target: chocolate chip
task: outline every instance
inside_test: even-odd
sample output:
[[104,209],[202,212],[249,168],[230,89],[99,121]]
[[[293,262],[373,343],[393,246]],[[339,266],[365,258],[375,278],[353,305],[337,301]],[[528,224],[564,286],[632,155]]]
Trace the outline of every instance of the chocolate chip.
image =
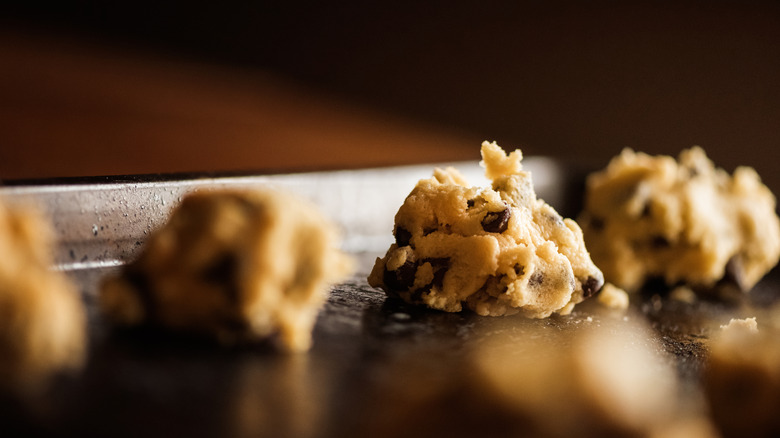
[[384,284],[390,289],[394,291],[405,291],[410,289],[414,283],[417,267],[417,263],[407,260],[405,263],[393,271],[385,269],[383,277]]
[[411,232],[402,227],[397,226],[395,231],[395,235],[396,243],[399,247],[404,247],[410,245],[410,240],[412,236]]
[[515,264],[514,268],[515,274],[516,272],[517,277],[522,277],[524,274],[524,266],[519,264]]
[[423,288],[419,288],[412,292],[409,297],[409,301],[414,304],[421,303],[422,301],[422,295],[425,293],[430,292],[431,288],[431,286],[429,285]]
[[240,294],[237,280],[239,263],[235,254],[231,253],[226,253],[212,262],[203,272],[202,277],[204,281],[219,286],[224,287],[225,293],[227,297],[231,302],[235,303],[239,302]]
[[671,244],[665,237],[661,236],[653,236],[651,240],[651,246],[657,249],[667,248],[671,246]]
[[640,214],[641,217],[643,218],[647,218],[651,217],[651,208],[650,203],[646,203],[643,208]]
[[592,296],[600,290],[603,285],[603,282],[591,276],[589,276],[586,281],[582,282],[583,296],[584,298],[588,298]]
[[153,294],[151,281],[145,273],[131,265],[123,275],[123,279],[134,289],[143,309],[146,313],[145,318],[146,322],[154,321],[158,312],[157,303]]
[[474,207],[475,203],[475,200],[471,199],[467,200],[467,208],[470,208]]
[[427,262],[431,264],[434,268],[434,269],[442,267],[446,267],[445,268],[449,267],[450,261],[448,258],[426,258],[428,259],[423,259],[423,263]]
[[433,278],[431,282],[427,286],[429,290],[432,285],[440,289],[443,287],[443,280],[444,276],[449,268],[450,262],[448,258],[431,258],[427,259],[423,259],[419,264],[430,263],[433,270]]
[[539,271],[535,271],[531,276],[528,281],[528,285],[531,286],[538,286],[542,284],[544,280],[544,275],[543,273]]
[[485,215],[481,222],[483,228],[486,232],[495,233],[502,233],[507,230],[509,220],[511,216],[511,211],[507,206],[505,209],[499,212],[490,212]]
[[605,222],[604,219],[596,216],[593,216],[590,220],[590,225],[591,229],[598,232],[603,230],[605,226]]
[[563,224],[563,220],[561,216],[557,214],[547,214],[546,216],[547,220],[551,222],[557,226],[562,226]]
[[238,268],[238,261],[235,255],[230,253],[226,253],[220,257],[216,258],[213,262],[206,267],[203,272],[202,277],[205,281],[214,284],[225,284],[236,281],[235,280]]

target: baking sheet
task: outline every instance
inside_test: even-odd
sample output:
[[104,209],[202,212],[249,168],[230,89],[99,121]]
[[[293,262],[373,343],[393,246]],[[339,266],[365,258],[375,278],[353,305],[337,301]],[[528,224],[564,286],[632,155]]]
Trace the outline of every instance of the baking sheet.
[[[9,201],[36,204],[53,220],[58,238],[55,268],[66,272],[79,286],[90,313],[91,348],[86,368],[79,375],[59,378],[50,388],[43,402],[21,403],[4,395],[0,402],[0,426],[6,431],[45,436],[143,436],[296,437],[347,436],[357,425],[355,415],[380,404],[374,396],[376,388],[394,384],[391,365],[411,354],[423,362],[441,364],[443,368],[462,359],[469,346],[497,333],[515,333],[530,324],[552,330],[576,329],[581,324],[600,324],[600,316],[580,313],[533,322],[520,317],[484,318],[468,313],[450,314],[411,307],[367,286],[365,278],[375,257],[382,254],[392,241],[392,217],[418,179],[430,176],[432,165],[285,175],[239,176],[150,176],[12,184],[0,188],[0,196]],[[164,222],[181,197],[194,190],[209,190],[230,187],[276,187],[295,192],[312,200],[343,229],[344,248],[360,261],[356,276],[334,287],[314,329],[314,347],[306,354],[280,354],[270,344],[225,350],[196,340],[175,338],[157,333],[109,333],[95,310],[94,302],[100,278],[115,271],[139,252],[150,233]],[[688,304],[664,300],[650,292],[636,308],[654,323],[661,347],[671,355],[681,376],[694,392],[706,354],[705,341],[713,329],[733,316],[754,316],[749,312],[776,302],[778,276],[773,272],[750,296]],[[523,165],[532,172],[538,195],[568,216],[575,213],[584,175],[549,159],[529,157]],[[485,183],[476,162],[454,163],[474,185]]]

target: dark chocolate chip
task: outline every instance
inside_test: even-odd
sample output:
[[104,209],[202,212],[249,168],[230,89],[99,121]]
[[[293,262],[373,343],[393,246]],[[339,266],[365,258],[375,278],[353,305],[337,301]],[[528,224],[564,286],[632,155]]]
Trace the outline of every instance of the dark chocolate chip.
[[450,265],[450,262],[448,258],[431,258],[422,260],[422,264],[426,262],[430,263],[433,269],[434,274],[433,279],[430,285],[436,287],[440,290],[443,286],[443,279]]
[[434,269],[443,267],[445,268],[449,267],[450,261],[448,258],[426,258],[428,259],[423,259],[423,263],[427,262],[431,264]]
[[147,322],[154,321],[158,312],[156,301],[153,294],[151,282],[144,272],[133,266],[127,269],[123,275],[123,279],[134,289],[143,309],[146,313],[145,318]]
[[586,281],[582,283],[583,295],[584,298],[588,298],[592,296],[600,290],[603,285],[603,282],[591,276],[589,276]]
[[558,226],[562,226],[563,224],[563,220],[561,216],[556,214],[547,214],[546,216],[548,220]]
[[240,299],[240,290],[238,284],[238,277],[239,261],[235,254],[231,253],[226,253],[217,258],[208,266],[204,270],[202,276],[205,282],[224,288],[225,296],[233,303],[238,303]]
[[651,208],[650,203],[646,203],[643,208],[640,214],[642,218],[647,218],[651,217]]
[[475,203],[475,200],[471,199],[467,200],[467,208],[470,208],[474,207]]
[[481,222],[483,228],[486,232],[495,233],[502,233],[507,230],[509,220],[511,216],[511,211],[507,206],[505,209],[499,212],[490,212],[485,215]]
[[411,240],[412,236],[411,232],[402,227],[397,226],[395,231],[395,235],[396,243],[399,247],[404,247],[409,245]]
[[519,264],[515,264],[514,269],[515,272],[518,277],[522,277],[524,274],[524,266]]
[[444,277],[447,272],[447,268],[440,268],[434,272],[434,276],[431,284],[439,289],[443,289],[443,281]]
[[667,248],[671,246],[671,244],[665,237],[661,236],[653,236],[651,240],[651,246],[657,249]]
[[238,261],[234,253],[226,253],[216,259],[204,269],[202,276],[205,281],[213,284],[222,285],[233,283],[235,282],[238,269]]
[[539,271],[535,271],[531,276],[529,279],[528,284],[530,286],[538,286],[542,284],[544,280],[544,275],[543,273]]
[[394,271],[385,269],[383,280],[384,284],[390,289],[394,291],[404,291],[408,290],[413,286],[417,267],[417,263],[408,260],[402,265]]
[[605,226],[605,222],[604,219],[596,216],[593,216],[590,220],[590,225],[591,229],[598,232],[603,230]]

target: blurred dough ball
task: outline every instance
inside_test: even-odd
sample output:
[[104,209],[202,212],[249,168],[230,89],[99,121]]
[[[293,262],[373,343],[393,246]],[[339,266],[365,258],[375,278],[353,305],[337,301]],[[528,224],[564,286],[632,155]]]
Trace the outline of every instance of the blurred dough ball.
[[311,344],[311,334],[317,315],[327,296],[329,285],[345,277],[351,271],[351,260],[337,250],[337,234],[335,228],[310,204],[289,194],[270,190],[252,191],[225,190],[194,193],[185,198],[172,214],[168,223],[151,236],[142,254],[124,269],[121,275],[104,282],[100,297],[101,309],[118,326],[150,326],[211,337],[224,344],[255,341],[277,336],[282,347],[292,350],[307,350]]
[[740,320],[732,320],[713,337],[710,347],[710,356],[704,379],[705,390],[714,421],[725,437],[739,436],[764,437],[773,437],[780,436],[780,337],[780,331],[775,327],[759,324],[754,317]]
[[50,270],[53,262],[51,253],[53,234],[47,221],[35,210],[29,207],[5,205],[0,199],[0,352],[0,384],[10,389],[25,391],[38,389],[53,374],[59,371],[78,368],[83,364],[86,347],[86,316],[79,292],[62,273]]
[[483,345],[474,356],[477,372],[483,388],[482,395],[495,398],[504,408],[522,418],[528,418],[544,436],[648,436],[657,428],[673,421],[678,393],[677,375],[670,358],[664,356],[649,329],[635,322],[612,321],[601,326],[587,326],[575,332],[544,333],[551,328],[540,328],[540,333],[528,335],[522,342],[496,342]]
[[659,436],[713,437],[717,435],[696,401],[683,396],[673,360],[656,341],[652,329],[632,319],[603,321],[600,326],[579,326],[577,330],[541,325],[488,336],[466,351],[462,360],[431,359],[423,354],[412,353],[409,358],[391,364],[375,390],[379,402],[366,404],[357,436],[392,437],[398,436],[499,437],[512,436],[535,437],[654,437]]

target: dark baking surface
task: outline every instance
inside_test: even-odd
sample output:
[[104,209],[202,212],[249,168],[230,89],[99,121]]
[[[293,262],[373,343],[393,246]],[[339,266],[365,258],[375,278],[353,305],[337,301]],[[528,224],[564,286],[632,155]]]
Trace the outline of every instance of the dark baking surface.
[[[85,369],[74,375],[57,377],[42,395],[27,399],[0,394],[0,436],[110,437],[325,437],[372,436],[372,412],[386,411],[407,404],[403,391],[385,398],[385,391],[424,383],[426,376],[435,376],[438,385],[463,379],[462,366],[473,347],[489,337],[552,336],[562,331],[574,331],[584,325],[605,325],[624,315],[605,312],[591,300],[576,307],[574,314],[533,321],[519,316],[488,318],[468,312],[452,314],[410,306],[368,286],[366,279],[377,253],[359,253],[357,273],[349,280],[333,287],[313,332],[313,348],[307,353],[284,354],[271,343],[226,349],[201,340],[148,331],[111,332],[98,313],[94,302],[101,279],[121,267],[95,267],[67,271],[80,288],[89,313],[90,350]],[[707,356],[707,338],[732,318],[761,317],[768,307],[780,302],[780,272],[776,268],[748,294],[742,294],[726,283],[719,286],[719,293],[691,304],[668,299],[668,287],[649,285],[624,317],[649,320],[661,348],[675,364],[683,383],[681,396],[696,401]],[[580,209],[585,169],[568,166],[554,188],[559,191],[560,205],[552,205],[565,216],[574,217]],[[382,436],[393,436],[392,431],[406,432],[418,424],[403,424],[403,418]],[[449,436],[481,430],[480,436],[493,435],[480,428],[449,431]],[[447,413],[446,420],[462,421],[458,414]]]
[[[525,329],[572,330],[581,324],[596,324],[608,317],[586,309],[544,320],[529,320],[521,317],[485,318],[469,313],[452,314],[411,307],[367,286],[364,272],[334,287],[314,330],[314,346],[309,353],[282,354],[270,344],[227,349],[197,340],[150,332],[110,333],[94,310],[95,289],[101,277],[117,267],[75,271],[74,278],[81,286],[90,312],[91,348],[86,368],[78,375],[59,377],[39,400],[19,400],[6,396],[0,405],[0,430],[28,436],[161,436],[277,437],[344,436],[351,433],[370,408],[389,408],[384,401],[372,395],[384,385],[405,385],[405,379],[394,380],[394,365],[413,355],[417,363],[434,364],[442,370],[455,369],[468,351],[468,346],[503,331],[521,335]],[[713,330],[733,317],[753,316],[754,305],[763,308],[776,301],[780,278],[775,271],[746,296],[735,295],[729,299],[699,300],[695,305],[672,301],[650,291],[632,310],[649,316],[663,348],[670,353],[689,391],[695,390],[706,355],[706,340]],[[359,255],[364,271],[375,255]]]

